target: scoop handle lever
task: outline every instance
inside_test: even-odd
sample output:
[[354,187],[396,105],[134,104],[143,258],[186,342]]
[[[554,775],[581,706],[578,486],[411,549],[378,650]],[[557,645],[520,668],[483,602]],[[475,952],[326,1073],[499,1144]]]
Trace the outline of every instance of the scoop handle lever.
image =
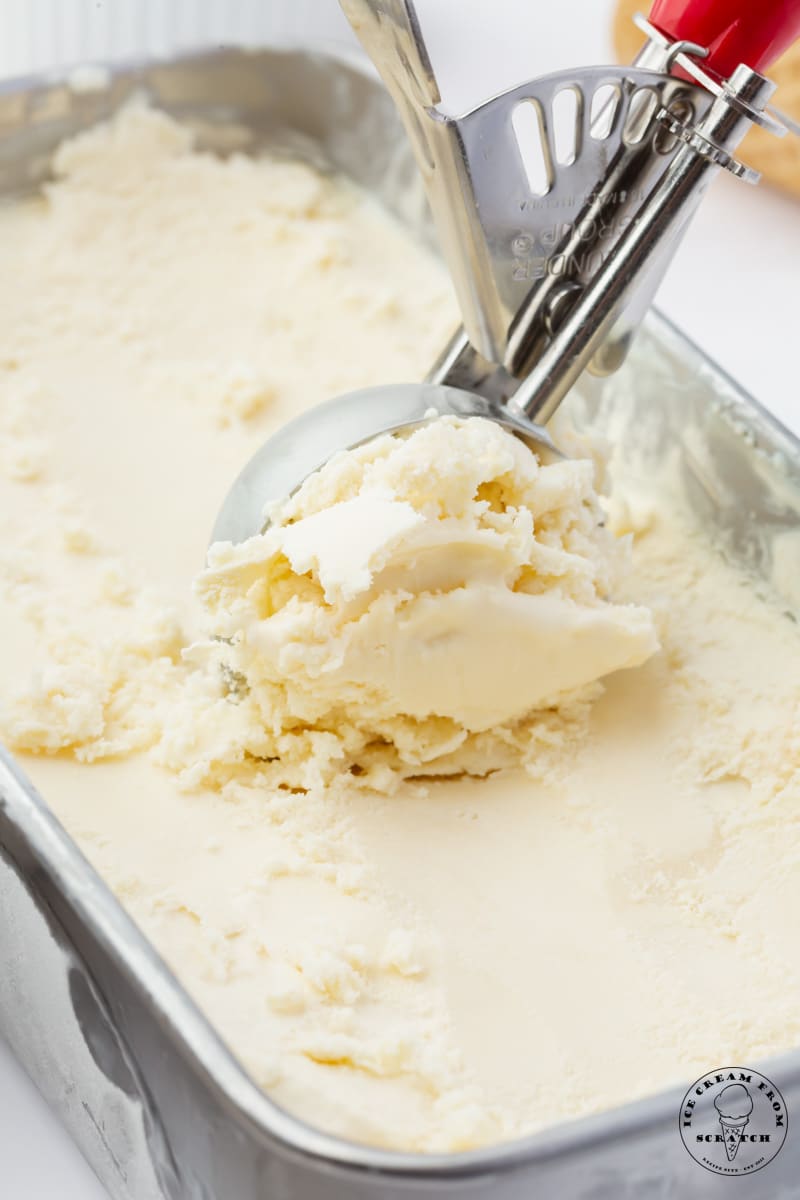
[[702,64],[727,79],[741,63],[762,74],[800,35],[800,0],[655,0],[650,15],[651,22],[662,33],[675,40],[693,42],[709,49],[709,56]]

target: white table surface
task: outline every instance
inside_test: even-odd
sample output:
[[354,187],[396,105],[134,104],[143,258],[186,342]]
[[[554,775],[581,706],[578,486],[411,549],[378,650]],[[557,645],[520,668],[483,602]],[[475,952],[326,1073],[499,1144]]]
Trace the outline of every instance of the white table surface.
[[[658,305],[789,426],[800,432],[800,391],[796,366],[800,288],[800,209],[794,202],[764,188],[753,189],[727,178],[719,181],[704,204],[659,295]],[[83,61],[198,42],[200,29],[213,41],[259,41],[259,33],[286,24],[291,30],[313,29],[318,36],[348,36],[334,0],[295,0],[285,6],[276,0],[129,0],[2,0],[0,19],[0,77],[41,69],[60,61]],[[546,8],[532,0],[417,0],[447,103],[456,109],[534,75],[559,68],[609,60],[609,0],[564,0]],[[107,1195],[5,1046],[0,1040],[0,1195],[5,1200],[102,1200]]]

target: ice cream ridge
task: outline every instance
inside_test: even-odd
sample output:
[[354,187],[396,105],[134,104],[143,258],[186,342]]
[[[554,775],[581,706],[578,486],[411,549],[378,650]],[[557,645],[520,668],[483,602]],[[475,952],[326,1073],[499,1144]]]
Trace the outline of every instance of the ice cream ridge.
[[[240,752],[281,757],[281,746],[310,731],[330,738],[338,764],[362,769],[394,767],[402,774],[472,772],[480,775],[533,753],[537,712],[579,700],[603,675],[642,664],[658,647],[652,619],[645,607],[613,602],[614,589],[628,567],[630,546],[604,528],[590,459],[541,464],[532,450],[500,426],[481,418],[438,417],[405,437],[387,435],[337,456],[270,513],[267,531],[240,545],[216,544],[197,583],[209,636],[203,652],[222,666],[229,725],[238,724]],[[191,752],[202,758],[204,737]]]

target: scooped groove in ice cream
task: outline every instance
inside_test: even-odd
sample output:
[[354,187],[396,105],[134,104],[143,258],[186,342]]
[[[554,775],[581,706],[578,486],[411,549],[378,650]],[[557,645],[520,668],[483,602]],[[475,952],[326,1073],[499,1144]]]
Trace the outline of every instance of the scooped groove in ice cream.
[[377,741],[392,743],[404,765],[422,766],[457,751],[469,738],[514,723],[617,670],[641,665],[658,647],[652,619],[647,609],[609,600],[628,560],[628,545],[604,529],[590,460],[565,460],[544,466],[527,446],[499,426],[482,419],[437,418],[406,437],[388,435],[333,459],[272,513],[269,530],[240,545],[216,544],[197,586],[206,611],[214,655],[220,655],[239,692],[244,684],[266,727],[278,733],[300,726],[329,731],[356,730],[355,748]]

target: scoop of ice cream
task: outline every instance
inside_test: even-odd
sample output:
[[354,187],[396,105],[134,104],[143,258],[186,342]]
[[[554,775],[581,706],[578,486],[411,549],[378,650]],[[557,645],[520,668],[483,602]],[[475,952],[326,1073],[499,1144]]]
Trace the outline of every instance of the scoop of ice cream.
[[365,738],[402,744],[404,756],[427,762],[425,722],[445,720],[460,738],[507,726],[614,671],[639,665],[657,649],[649,611],[609,600],[627,560],[627,546],[603,529],[591,462],[570,460],[545,465],[520,441],[485,419],[439,418],[404,438],[389,435],[333,459],[272,513],[268,531],[240,545],[216,544],[197,585],[212,638],[223,640],[227,673],[257,701],[265,727],[277,732],[301,726],[335,731],[344,726],[359,729]]
[[715,1099],[714,1103],[720,1117],[732,1120],[742,1120],[750,1116],[754,1106],[752,1098],[744,1085],[736,1083],[726,1086]]

